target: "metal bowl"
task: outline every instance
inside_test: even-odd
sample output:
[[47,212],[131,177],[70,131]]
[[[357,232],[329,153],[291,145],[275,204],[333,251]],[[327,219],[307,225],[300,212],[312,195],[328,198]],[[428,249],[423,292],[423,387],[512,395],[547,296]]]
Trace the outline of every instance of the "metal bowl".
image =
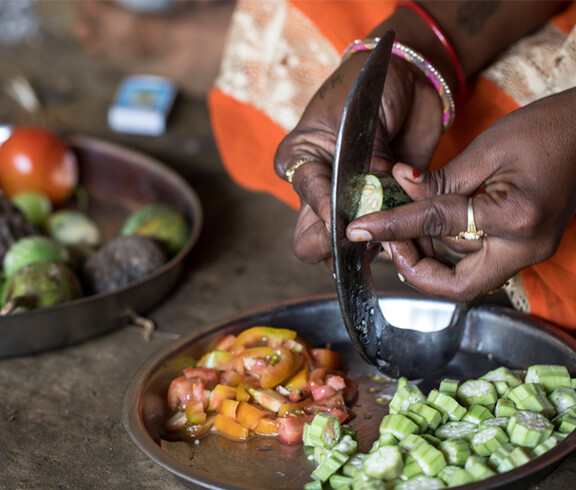
[[161,202],[173,205],[185,215],[191,226],[191,232],[186,246],[174,257],[162,267],[149,276],[112,292],[88,296],[55,306],[0,317],[0,358],[35,353],[74,344],[119,328],[129,314],[144,314],[164,299],[175,285],[182,271],[185,260],[198,238],[202,224],[202,210],[198,197],[185,180],[160,162],[143,154],[103,141],[86,137],[72,137],[69,141],[78,158],[81,189],[85,190],[88,198],[88,213],[101,227],[105,238],[109,239],[117,235],[126,217],[133,211],[146,204]]
[[[365,363],[354,349],[343,324],[336,296],[326,296],[281,304],[248,313],[198,330],[157,355],[140,368],[131,381],[126,392],[123,410],[123,421],[126,429],[137,446],[150,458],[190,487],[233,489],[273,489],[301,488],[309,480],[315,464],[306,458],[302,445],[285,445],[273,440],[258,438],[242,443],[234,442],[213,434],[195,444],[187,442],[173,442],[163,436],[163,423],[167,416],[166,393],[170,382],[192,358],[197,358],[219,337],[229,333],[237,333],[252,326],[265,325],[296,330],[304,339],[317,346],[328,344],[342,356],[350,377],[358,383],[360,395],[352,407],[353,418],[349,424],[358,431],[359,451],[367,452],[377,437],[379,422],[387,412],[386,406],[379,402],[379,398],[395,393],[396,381],[380,377],[376,368]],[[576,373],[576,340],[544,322],[499,306],[477,306],[468,311],[462,344],[454,359],[436,379],[421,380],[419,384],[426,391],[437,386],[442,377],[475,378],[496,367],[525,368],[533,364],[564,364],[572,373]],[[499,488],[524,488],[542,478],[576,447],[576,432],[557,446],[530,464],[466,487],[470,489]],[[384,308],[393,303],[415,318],[439,318],[456,305],[418,297],[390,293],[381,295],[379,301]]]

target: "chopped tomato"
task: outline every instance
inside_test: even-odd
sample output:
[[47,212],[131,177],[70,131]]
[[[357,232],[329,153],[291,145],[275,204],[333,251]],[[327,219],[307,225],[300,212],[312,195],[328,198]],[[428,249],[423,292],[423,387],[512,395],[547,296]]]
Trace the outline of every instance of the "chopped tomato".
[[336,390],[343,391],[346,387],[346,383],[343,377],[338,375],[334,375],[332,376],[327,376],[326,379],[326,384],[330,386]]
[[274,348],[280,346],[284,341],[296,339],[297,334],[295,331],[286,329],[280,329],[262,326],[249,328],[238,335],[231,350],[234,354],[242,350],[248,346],[266,346]]
[[228,418],[235,420],[239,403],[237,400],[229,399],[224,399],[220,405],[218,412]]
[[341,359],[339,355],[335,352],[329,349],[321,348],[314,348],[310,349],[310,353],[314,366],[319,367],[324,367],[330,369],[337,369],[341,367]]
[[225,371],[230,369],[233,358],[233,356],[230,352],[222,350],[213,350],[202,357],[198,362],[199,367],[215,369],[219,371]]
[[316,401],[332,397],[336,392],[336,390],[330,386],[325,384],[317,384],[311,388],[312,398]]
[[268,417],[264,417],[259,421],[257,425],[254,429],[254,433],[258,435],[276,437],[278,434],[278,429],[276,424],[274,420]]
[[185,413],[187,421],[192,424],[200,424],[205,422],[207,417],[204,409],[204,405],[200,402],[191,402],[186,406]]
[[227,437],[231,439],[240,441],[247,440],[249,436],[249,429],[243,427],[237,422],[231,419],[220,414],[215,417],[214,427],[218,432]]
[[340,366],[339,355],[328,349],[310,349],[305,343],[298,339],[295,331],[259,326],[245,330],[237,336],[227,335],[218,342],[213,350],[204,353],[196,364],[184,369],[181,376],[174,379],[169,387],[167,400],[171,413],[166,423],[167,430],[178,431],[186,437],[197,438],[208,432],[210,428],[228,438],[241,442],[253,436],[277,437],[281,442],[290,444],[301,440],[305,422],[310,422],[316,413],[323,412],[333,415],[343,421],[349,418],[345,401],[352,400],[357,391],[357,385],[346,378],[342,371],[337,370]]
[[306,416],[295,416],[289,415],[289,416],[277,418],[276,423],[278,430],[278,436],[280,440],[286,443],[293,443],[301,441],[305,423],[311,419]]
[[237,421],[244,427],[249,429],[253,429],[257,426],[259,422],[266,414],[266,412],[244,401],[240,402],[239,403],[236,414]]
[[167,400],[169,408],[174,411],[180,406],[186,407],[193,397],[193,387],[189,380],[185,376],[181,376],[174,379],[169,386]]
[[236,339],[236,336],[232,334],[229,334],[220,339],[216,345],[213,349],[214,350],[226,351],[230,351]]
[[236,399],[236,388],[221,384],[217,384],[211,392],[210,395],[207,409],[210,411],[217,411],[219,408],[223,400],[228,399]]
[[250,399],[250,395],[248,391],[249,387],[248,385],[244,383],[240,383],[237,387],[236,392],[236,399],[239,401],[249,401]]
[[266,409],[277,413],[280,409],[287,401],[285,398],[275,391],[270,389],[266,389],[260,390],[253,389],[249,391],[256,402]]
[[305,366],[285,384],[286,389],[290,390],[294,390],[303,388],[308,383],[309,370],[307,366]]
[[202,436],[208,433],[213,426],[215,420],[216,414],[207,414],[206,420],[204,423],[192,424],[187,425],[184,430],[185,434],[190,438],[197,438]]
[[189,379],[197,378],[203,382],[207,389],[212,389],[219,381],[219,376],[217,370],[215,369],[203,367],[190,367],[183,370],[184,375]]
[[275,387],[288,378],[293,374],[293,357],[290,351],[283,349],[274,349],[267,347],[257,347],[247,349],[242,353],[242,357],[244,365],[246,371],[258,377],[262,388],[266,389]]

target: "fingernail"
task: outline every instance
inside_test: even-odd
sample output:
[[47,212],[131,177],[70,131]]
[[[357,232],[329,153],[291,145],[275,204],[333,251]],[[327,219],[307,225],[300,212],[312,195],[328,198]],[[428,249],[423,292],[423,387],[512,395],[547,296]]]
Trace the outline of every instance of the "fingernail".
[[348,238],[352,241],[360,242],[365,241],[370,241],[372,240],[372,236],[367,230],[363,229],[353,229],[348,232]]
[[382,245],[387,255],[391,258],[392,258],[392,255],[390,246],[389,242],[383,242]]
[[412,172],[413,179],[417,179],[418,178],[422,175],[420,171],[416,169],[413,169]]
[[398,273],[398,277],[401,282],[404,283],[405,283],[405,277],[400,273]]

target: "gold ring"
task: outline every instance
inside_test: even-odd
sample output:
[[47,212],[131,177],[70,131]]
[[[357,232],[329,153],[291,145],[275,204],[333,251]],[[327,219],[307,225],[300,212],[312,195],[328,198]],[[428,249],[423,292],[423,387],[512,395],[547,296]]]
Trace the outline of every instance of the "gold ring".
[[459,233],[454,239],[475,240],[487,237],[487,235],[483,230],[477,230],[474,217],[473,202],[472,198],[470,196],[467,203],[468,221],[467,230]]
[[285,171],[285,176],[287,181],[291,184],[292,184],[294,174],[298,168],[307,163],[309,163],[315,161],[314,159],[310,158],[303,158],[299,160]]

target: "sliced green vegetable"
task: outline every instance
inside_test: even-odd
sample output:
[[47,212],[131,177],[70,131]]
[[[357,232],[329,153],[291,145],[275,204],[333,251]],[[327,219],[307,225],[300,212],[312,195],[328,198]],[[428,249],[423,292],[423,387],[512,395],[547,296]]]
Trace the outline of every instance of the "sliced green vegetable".
[[446,378],[441,381],[439,388],[439,392],[455,397],[458,389],[460,385],[460,381],[456,379]]
[[463,383],[459,388],[457,394],[458,399],[466,406],[470,407],[473,405],[481,405],[489,407],[492,407],[496,404],[498,397],[496,390],[493,384],[489,381],[479,379],[477,380],[469,380]]
[[420,417],[425,421],[426,425],[425,430],[435,430],[442,422],[442,415],[440,411],[432,406],[426,403],[422,402],[417,402],[409,405],[407,412],[415,414]]
[[549,399],[556,411],[556,413],[561,414],[573,407],[576,407],[576,390],[570,387],[561,386],[553,390],[548,396]]
[[341,436],[341,425],[338,418],[319,411],[310,424],[305,424],[305,432],[303,435],[304,444],[312,446],[331,449],[337,444]]
[[469,443],[461,439],[448,439],[440,442],[438,446],[444,455],[446,462],[451,465],[463,466],[470,455],[471,457],[471,449]]
[[560,442],[558,438],[554,435],[552,435],[537,446],[532,451],[535,456],[539,456],[543,454],[554,447]]
[[433,490],[438,489],[445,488],[444,482],[439,478],[431,477],[423,475],[419,475],[404,482],[399,483],[395,488],[399,490]]
[[450,420],[460,421],[467,412],[467,409],[458,403],[456,399],[451,396],[434,389],[429,392],[427,399],[427,402],[442,413],[446,414]]
[[331,488],[336,489],[340,489],[347,486],[351,487],[353,482],[353,478],[351,477],[338,474],[335,474],[330,477],[329,482]]
[[457,421],[453,421],[439,427],[435,431],[434,435],[442,440],[451,439],[459,439],[470,440],[478,430],[478,425],[469,422]]
[[418,425],[407,417],[399,414],[388,414],[383,419],[379,428],[380,434],[390,433],[399,440],[401,440],[408,435],[416,433],[419,431]]
[[504,443],[509,442],[509,438],[505,431],[499,427],[491,427],[480,431],[473,436],[471,443],[471,445],[475,452],[480,456],[486,457],[490,455]]
[[446,466],[438,475],[442,480],[448,487],[454,487],[474,482],[473,476],[461,467],[457,466]]
[[553,415],[555,411],[554,407],[547,397],[546,393],[541,385],[537,383],[524,383],[509,391],[507,396],[515,405],[518,410],[526,410],[534,412],[541,413],[547,417],[549,417]]
[[514,444],[508,442],[503,444],[499,447],[490,455],[489,460],[489,464],[492,468],[497,469],[509,455],[517,446]]
[[342,470],[343,475],[353,477],[357,472],[361,472],[363,468],[363,462],[368,455],[362,453],[358,453],[354,455],[343,465]]
[[512,470],[529,462],[535,457],[530,450],[526,447],[516,447],[502,462],[498,467],[498,472],[501,473]]
[[494,415],[497,417],[510,417],[516,410],[514,403],[510,399],[506,398],[500,398],[497,403],[495,408]]
[[411,384],[406,384],[397,390],[389,404],[389,410],[391,414],[398,413],[407,410],[411,404],[419,402],[425,402],[426,398],[418,386]]
[[414,448],[409,453],[419,465],[425,475],[430,476],[436,476],[447,464],[442,452],[431,444],[424,441],[423,443],[418,445]]
[[561,386],[567,387],[571,387],[571,377],[566,367],[559,365],[533,365],[526,370],[525,383],[537,383],[541,385],[548,394],[555,389]]
[[390,209],[405,204],[412,202],[410,198],[404,190],[398,183],[390,173],[377,173],[379,174],[368,173],[363,176],[363,181],[360,185],[359,201],[356,213],[355,218],[378,211]]
[[468,460],[465,466],[466,471],[471,475],[474,481],[480,481],[488,478],[497,474],[486,463],[486,461],[482,458],[471,456]]
[[531,448],[535,447],[551,435],[554,430],[554,426],[546,417],[541,414],[524,410],[520,410],[510,417],[507,428],[507,432],[511,442],[520,446],[525,446]]
[[482,405],[472,405],[468,411],[464,416],[462,420],[473,423],[478,425],[485,420],[493,418],[492,412],[486,407]]
[[403,463],[403,458],[398,446],[383,446],[370,453],[368,456],[363,462],[363,469],[365,474],[369,476],[386,480],[391,480],[397,477],[402,473]]
[[312,477],[323,482],[326,481],[348,461],[349,456],[338,451],[331,451],[329,456],[320,464],[317,467],[312,473]]
[[[548,388],[558,385],[548,393],[539,382],[523,382],[526,373],[504,369],[493,370],[481,378],[461,383],[457,380],[443,380],[442,388],[431,390],[426,398],[417,386],[408,384],[407,380],[400,380],[396,394],[391,399],[390,413],[384,416],[379,427],[380,434],[368,454],[358,453],[355,435],[340,430],[339,438],[332,448],[328,448],[322,434],[325,430],[332,431],[330,424],[319,423],[316,429],[305,427],[304,441],[317,444],[314,452],[319,464],[314,473],[316,481],[329,482],[331,487],[343,490],[404,489],[425,489],[464,485],[489,478],[499,473],[511,470],[529,462],[553,448],[576,428],[575,388],[565,386],[566,376],[558,369],[540,368],[526,371],[548,381]],[[532,407],[534,411],[522,407]]]

